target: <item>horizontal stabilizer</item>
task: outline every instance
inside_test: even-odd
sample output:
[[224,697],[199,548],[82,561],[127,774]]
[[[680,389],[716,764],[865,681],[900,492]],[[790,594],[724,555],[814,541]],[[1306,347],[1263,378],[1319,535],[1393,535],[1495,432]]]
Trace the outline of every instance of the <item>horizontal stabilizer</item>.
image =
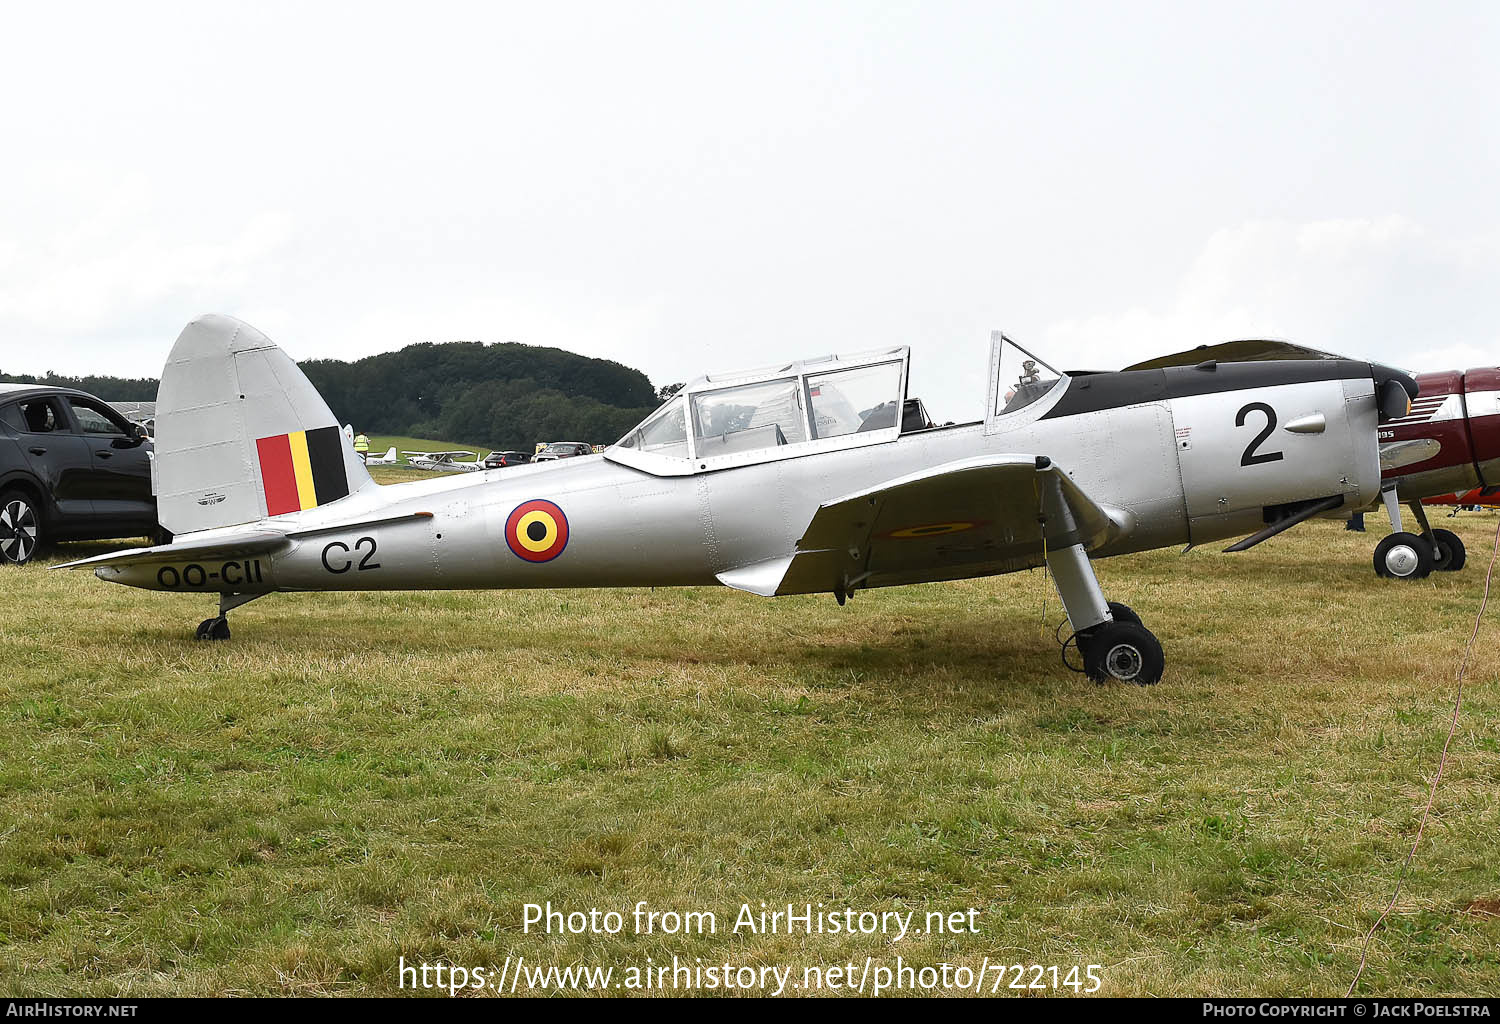
[[224,536],[175,542],[171,544],[129,549],[52,566],[53,570],[110,567],[122,567],[140,563],[184,560],[188,559],[207,560],[234,558],[273,552],[289,543],[288,535],[279,531],[259,530]]
[[170,544],[124,550],[56,565],[53,569],[120,567],[143,563],[194,560],[215,560],[274,553],[298,540],[331,533],[357,531],[373,527],[430,520],[433,516],[428,511],[394,516],[372,518],[338,523],[327,526],[287,532],[263,529],[209,537],[180,539]]

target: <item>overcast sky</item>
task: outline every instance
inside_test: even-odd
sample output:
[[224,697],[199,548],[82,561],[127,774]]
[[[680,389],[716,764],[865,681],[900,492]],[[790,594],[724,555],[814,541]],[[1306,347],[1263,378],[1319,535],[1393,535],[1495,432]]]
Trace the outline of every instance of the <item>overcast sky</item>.
[[421,340],[521,341],[621,360],[661,383],[770,360],[895,344],[913,346],[913,388],[940,417],[979,415],[989,329],[999,326],[1060,366],[1105,368],[1204,342],[1267,334],[1421,370],[1500,361],[1500,3],[890,3],[667,3],[153,4],[7,4],[0,76],[0,371],[155,375],[180,327],[198,312],[227,312],[254,323],[296,357],[356,357]]

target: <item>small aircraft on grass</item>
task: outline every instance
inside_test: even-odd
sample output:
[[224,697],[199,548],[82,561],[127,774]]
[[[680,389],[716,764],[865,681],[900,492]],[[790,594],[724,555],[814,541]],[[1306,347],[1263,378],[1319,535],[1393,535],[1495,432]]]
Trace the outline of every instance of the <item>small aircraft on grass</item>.
[[209,315],[188,324],[173,347],[160,383],[155,471],[160,520],[174,542],[70,562],[108,581],[154,590],[219,594],[219,612],[197,628],[200,639],[228,639],[227,612],[271,592],[306,591],[725,585],[759,595],[831,593],[840,604],[861,589],[993,575],[1046,565],[1058,591],[1088,676],[1145,684],[1160,680],[1163,647],[1130,608],[1107,600],[1092,567],[1097,558],[1172,545],[1200,544],[1249,532],[1241,550],[1319,512],[1365,506],[1380,494],[1377,422],[1406,414],[1418,387],[1406,374],[1377,364],[1341,359],[1223,362],[1117,372],[1061,373],[997,332],[992,338],[985,416],[977,422],[937,427],[907,392],[909,348],[894,348],[698,378],[599,456],[519,466],[507,472],[379,486],[340,437],[334,416],[292,360],[257,330],[229,317]]
[[[475,452],[466,450],[436,452],[402,452],[411,466],[418,469],[440,472],[474,472],[486,469],[484,462]],[[466,455],[471,456],[471,461],[463,461],[457,457]]]
[[384,455],[379,455],[369,454],[364,459],[365,466],[384,466],[395,465],[400,461],[395,446],[389,447]]

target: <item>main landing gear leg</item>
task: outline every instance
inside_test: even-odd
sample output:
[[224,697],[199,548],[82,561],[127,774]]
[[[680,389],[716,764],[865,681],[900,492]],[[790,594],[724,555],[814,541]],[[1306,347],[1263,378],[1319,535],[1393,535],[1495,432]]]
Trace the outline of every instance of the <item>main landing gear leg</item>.
[[205,620],[198,625],[195,636],[196,640],[229,640],[231,635],[226,613],[235,608],[265,595],[261,594],[234,594],[226,593],[220,595],[219,615]]
[[1379,577],[1400,579],[1423,579],[1435,568],[1435,553],[1432,535],[1419,501],[1412,504],[1413,511],[1424,531],[1421,536],[1403,531],[1399,499],[1396,488],[1392,486],[1383,490],[1382,495],[1393,532],[1379,542],[1374,553],[1374,570]]
[[1410,503],[1408,506],[1421,527],[1422,532],[1421,536],[1433,547],[1433,568],[1437,571],[1457,571],[1464,566],[1466,559],[1466,550],[1462,539],[1451,531],[1444,529],[1433,529],[1428,521],[1423,504],[1419,500]]
[[1048,552],[1048,564],[1084,660],[1086,675],[1097,681],[1115,680],[1143,685],[1154,684],[1160,680],[1164,667],[1164,653],[1155,636],[1141,624],[1139,617],[1125,605],[1106,601],[1087,554],[1080,544]]

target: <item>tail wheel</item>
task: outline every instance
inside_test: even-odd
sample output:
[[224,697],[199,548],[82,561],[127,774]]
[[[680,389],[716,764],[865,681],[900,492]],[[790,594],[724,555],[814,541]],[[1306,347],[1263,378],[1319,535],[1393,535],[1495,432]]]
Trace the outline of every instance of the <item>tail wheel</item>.
[[17,491],[10,491],[0,496],[0,561],[26,565],[35,556],[43,541],[43,527],[40,513],[29,496]]
[[1466,561],[1466,550],[1462,539],[1451,531],[1444,529],[1437,529],[1432,531],[1428,538],[1434,550],[1434,570],[1452,572],[1462,569]]
[[208,640],[217,641],[230,639],[231,633],[226,617],[221,615],[213,618],[207,619],[200,623],[195,633],[195,639],[202,641]]
[[1159,682],[1164,670],[1164,654],[1158,639],[1140,623],[1119,620],[1105,623],[1078,638],[1084,658],[1084,669],[1089,678],[1101,682],[1112,680],[1140,685],[1150,685]]
[[1424,538],[1411,533],[1399,532],[1385,537],[1376,547],[1373,560],[1376,574],[1385,578],[1408,579],[1421,579],[1427,577],[1434,568],[1434,556],[1433,545]]

